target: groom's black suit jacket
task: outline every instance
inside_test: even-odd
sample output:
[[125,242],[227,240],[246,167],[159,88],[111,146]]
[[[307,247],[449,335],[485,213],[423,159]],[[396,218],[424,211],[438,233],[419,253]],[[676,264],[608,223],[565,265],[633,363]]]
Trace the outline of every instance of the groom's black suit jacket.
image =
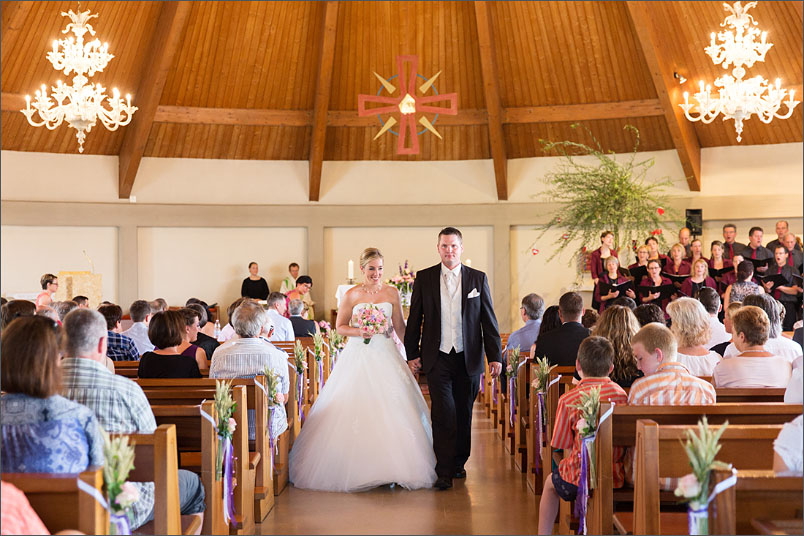
[[[484,349],[489,362],[501,362],[501,341],[486,274],[481,271],[462,265],[461,270],[461,302],[464,355],[467,372],[470,376],[480,374],[484,371],[483,356]],[[422,357],[422,369],[426,374],[431,370],[437,359],[441,340],[441,295],[440,290],[441,264],[417,272],[411,299],[411,303],[404,342],[408,361]],[[480,296],[471,298],[467,296],[475,289]]]

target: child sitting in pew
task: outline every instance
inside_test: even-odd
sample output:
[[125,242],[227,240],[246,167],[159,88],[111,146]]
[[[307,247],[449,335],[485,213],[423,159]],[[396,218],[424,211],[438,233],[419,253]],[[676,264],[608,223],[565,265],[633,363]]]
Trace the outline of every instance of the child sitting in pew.
[[[603,337],[591,336],[583,341],[579,348],[576,363],[576,368],[581,380],[575,389],[561,396],[558,402],[552,444],[553,449],[568,449],[570,454],[559,462],[558,470],[547,476],[539,507],[539,534],[552,534],[553,526],[559,509],[559,499],[570,501],[575,499],[580,473],[581,438],[576,428],[580,415],[579,410],[574,407],[580,400],[580,395],[596,387],[600,387],[600,401],[612,401],[616,404],[625,404],[627,399],[625,391],[608,377],[613,369],[614,350],[610,342]],[[613,447],[614,488],[622,487],[624,480],[623,464],[622,460],[624,452],[621,447]]]

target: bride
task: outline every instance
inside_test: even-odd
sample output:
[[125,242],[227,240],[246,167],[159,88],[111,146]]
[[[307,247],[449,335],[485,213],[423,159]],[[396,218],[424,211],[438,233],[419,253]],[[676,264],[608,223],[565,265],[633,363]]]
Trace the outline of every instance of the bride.
[[[353,492],[367,490],[384,484],[395,483],[408,489],[429,488],[436,479],[432,435],[428,409],[418,385],[390,335],[393,328],[400,340],[404,340],[405,326],[398,289],[382,283],[383,257],[379,250],[369,247],[361,255],[360,266],[364,276],[364,282],[349,290],[341,301],[336,322],[337,333],[350,338],[308,416],[290,454],[290,481],[298,488],[327,491]],[[387,333],[370,337],[368,333],[351,325],[352,317],[370,303],[382,309],[392,326]],[[370,344],[364,344],[363,338],[370,339]]]

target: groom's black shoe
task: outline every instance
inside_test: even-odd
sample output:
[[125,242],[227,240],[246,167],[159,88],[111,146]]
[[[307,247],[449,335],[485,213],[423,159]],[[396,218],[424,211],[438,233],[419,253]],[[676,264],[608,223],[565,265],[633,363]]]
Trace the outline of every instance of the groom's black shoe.
[[446,490],[452,487],[452,479],[449,477],[439,477],[434,484],[433,487],[439,490]]
[[465,468],[461,468],[456,470],[455,474],[453,476],[454,479],[465,479],[467,474]]

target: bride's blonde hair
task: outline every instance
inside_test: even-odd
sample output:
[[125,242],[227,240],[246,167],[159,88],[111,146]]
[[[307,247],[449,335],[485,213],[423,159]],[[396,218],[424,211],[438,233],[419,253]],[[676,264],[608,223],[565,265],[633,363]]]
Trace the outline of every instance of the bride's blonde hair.
[[360,265],[361,269],[365,268],[370,261],[377,259],[382,259],[384,258],[380,251],[376,248],[366,248],[362,253],[360,259]]

